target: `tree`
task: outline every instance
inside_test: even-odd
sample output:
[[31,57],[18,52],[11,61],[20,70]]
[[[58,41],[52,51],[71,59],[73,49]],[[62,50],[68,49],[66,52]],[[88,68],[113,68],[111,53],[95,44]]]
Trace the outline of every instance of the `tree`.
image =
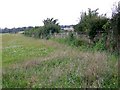
[[57,34],[60,30],[60,27],[58,22],[57,24],[58,19],[50,18],[45,19],[47,20],[43,20],[44,26],[39,27],[35,27],[31,29],[27,30],[26,30],[24,34],[28,36],[31,36],[37,38],[44,38],[48,39],[50,36],[50,32],[52,34],[56,32]]
[[119,0],[118,5],[113,6],[115,7],[115,11],[112,12],[112,17],[111,21],[112,27],[111,25],[112,29],[112,33],[111,33],[113,36],[114,45],[113,49],[118,51],[120,54],[120,2]]
[[54,24],[59,25],[59,23],[57,23],[58,19],[50,18],[45,19],[47,20],[43,20],[44,25],[50,24]]
[[84,12],[81,13],[80,21],[75,27],[75,31],[79,33],[79,32],[83,32],[87,34],[92,42],[93,41],[94,41],[95,36],[99,33],[97,32],[102,32],[105,30],[102,28],[103,26],[107,21],[108,20],[105,15],[97,15],[100,14],[96,11],[98,11],[98,9],[92,10],[89,8],[88,9],[88,13]]
[[58,22],[57,24],[58,19],[50,18],[45,19],[47,20],[43,20],[45,31],[45,33],[48,35],[51,31],[52,34],[56,32],[57,34],[60,30],[60,27]]

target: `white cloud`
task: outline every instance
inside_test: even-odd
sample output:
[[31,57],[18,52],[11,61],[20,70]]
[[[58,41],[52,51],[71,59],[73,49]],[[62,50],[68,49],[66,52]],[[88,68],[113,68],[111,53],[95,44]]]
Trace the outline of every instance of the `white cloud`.
[[80,17],[80,13],[82,10],[85,11],[89,8],[94,9],[99,8],[99,12],[102,14],[107,12],[109,17],[111,13],[111,9],[112,7],[114,2],[118,2],[118,0],[0,0],[0,27],[5,28],[3,27],[8,27],[12,28],[13,27],[30,26],[34,26],[43,25],[42,20],[47,18],[48,17],[53,17],[59,19],[60,24],[76,24],[79,17]]

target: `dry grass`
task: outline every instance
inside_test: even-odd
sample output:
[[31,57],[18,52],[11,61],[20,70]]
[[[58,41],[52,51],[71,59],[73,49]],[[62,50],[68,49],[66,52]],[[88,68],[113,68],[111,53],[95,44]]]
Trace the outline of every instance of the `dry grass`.
[[[38,58],[33,60],[33,59],[19,64],[16,64],[14,68],[19,67],[26,68],[30,69],[29,68],[42,64],[40,63],[44,61],[53,60],[58,58],[62,58],[69,57],[70,59],[70,63],[65,65],[64,67],[57,67],[52,69],[51,72],[51,73],[48,80],[49,82],[50,83],[55,81],[62,75],[70,73],[77,66],[77,69],[75,70],[78,75],[83,77],[84,78],[84,82],[83,87],[101,87],[101,86],[100,82],[101,83],[103,79],[103,76],[106,72],[110,72],[107,70],[110,70],[109,64],[111,63],[108,62],[108,58],[107,54],[103,52],[104,53],[96,52],[93,53],[89,52],[83,52],[77,51],[74,49],[67,47],[68,48],[63,47],[58,47],[60,48],[56,50],[56,51],[52,53],[45,57]],[[57,47],[57,43],[56,46]],[[59,46],[59,43],[58,45]]]
[[[113,63],[112,57],[111,60],[106,52],[86,52],[80,51],[75,48],[72,48],[63,44],[58,43],[50,40],[33,40],[32,44],[33,43],[38,46],[39,46],[39,42],[40,43],[46,47],[50,47],[54,48],[54,51],[45,56],[37,57],[17,63],[18,62],[9,65],[9,67],[3,68],[3,75],[10,75],[14,78],[15,76],[13,75],[19,75],[17,74],[22,73],[24,76],[25,77],[21,79],[26,82],[26,86],[24,87],[83,87],[83,88],[87,87],[91,88],[90,87],[94,88],[95,87],[103,87],[102,84],[107,75],[114,75],[112,74],[116,75],[117,73],[117,62]],[[13,81],[11,86],[15,86],[17,87],[15,83]],[[30,38],[26,39],[29,41]],[[8,80],[9,82],[7,83],[12,83]],[[19,81],[18,81],[18,83],[22,83]],[[22,87],[22,85],[20,84],[21,86],[19,87]],[[80,80],[80,81],[77,80],[81,79]],[[4,86],[5,87],[6,83]],[[12,75],[11,73],[12,71]]]
[[0,33],[0,90],[2,87],[2,35]]

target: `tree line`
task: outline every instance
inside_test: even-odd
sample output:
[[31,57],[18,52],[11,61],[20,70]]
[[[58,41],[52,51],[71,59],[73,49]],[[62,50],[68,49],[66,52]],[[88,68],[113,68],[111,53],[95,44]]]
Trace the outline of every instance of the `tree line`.
[[[119,44],[120,40],[120,7],[119,3],[116,7],[115,5],[115,11],[112,12],[112,17],[110,18],[107,17],[106,14],[99,15],[98,10],[100,9],[91,10],[89,7],[87,12],[82,12],[80,16],[80,20],[78,24],[74,25],[74,29],[78,34],[82,33],[86,34],[89,38],[92,44],[93,45],[97,47],[99,47],[104,50],[108,49],[109,50],[113,52],[114,51],[116,51],[120,53],[119,51],[120,47],[120,42]],[[60,27],[59,23],[57,23],[58,21],[58,19],[50,18],[46,18],[48,19],[43,20],[44,26],[32,28],[31,30],[26,30],[24,34],[28,36],[30,36],[38,38],[44,38],[48,39],[50,36],[50,34],[59,33],[61,28]]]

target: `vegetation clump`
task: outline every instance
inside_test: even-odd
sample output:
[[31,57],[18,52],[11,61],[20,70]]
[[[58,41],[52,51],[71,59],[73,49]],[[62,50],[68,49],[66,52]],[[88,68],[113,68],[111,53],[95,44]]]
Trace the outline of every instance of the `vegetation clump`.
[[60,32],[60,28],[59,23],[56,22],[59,20],[55,19],[55,21],[53,18],[49,19],[51,18],[47,18],[47,19],[43,21],[44,25],[44,26],[32,28],[33,29],[27,30],[23,33],[27,36],[38,38],[44,39],[43,38],[47,39],[51,38],[49,37],[55,33],[59,33]]
[[[3,34],[2,37],[3,40],[2,45],[3,45],[2,50],[2,60],[3,58],[2,65],[2,84],[3,88],[118,88],[119,84],[118,79],[119,79],[118,70],[118,59],[120,52],[120,5],[116,6],[111,18],[107,18],[106,15],[99,15],[98,10],[99,9],[91,10],[89,7],[88,12],[82,12],[81,15],[80,20],[78,24],[74,25],[74,31],[68,31],[68,35],[64,38],[55,36],[55,38],[50,38],[56,33],[60,33],[60,26],[57,19],[49,18],[43,20],[44,26],[36,27],[26,30],[25,29],[24,35],[20,34]],[[67,33],[63,31],[62,33]],[[29,37],[25,37],[25,35]]]

